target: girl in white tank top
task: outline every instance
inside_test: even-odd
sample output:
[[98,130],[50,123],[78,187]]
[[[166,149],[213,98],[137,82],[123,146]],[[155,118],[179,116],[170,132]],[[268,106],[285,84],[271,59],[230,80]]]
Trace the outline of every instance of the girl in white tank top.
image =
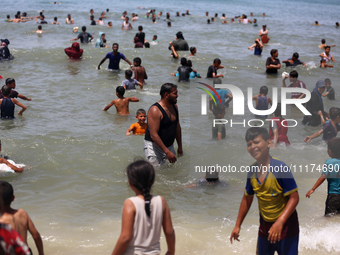
[[150,163],[143,160],[139,160],[130,164],[127,168],[128,181],[131,189],[135,192],[136,196],[130,198],[125,200],[122,212],[122,228],[120,236],[112,253],[112,255],[124,254],[125,255],[158,255],[161,253],[160,248],[160,242],[161,228],[163,228],[168,246],[168,250],[166,255],[171,255],[175,254],[175,235],[171,220],[170,210],[164,198],[160,196],[151,196],[150,191],[155,179],[155,172],[153,167]]

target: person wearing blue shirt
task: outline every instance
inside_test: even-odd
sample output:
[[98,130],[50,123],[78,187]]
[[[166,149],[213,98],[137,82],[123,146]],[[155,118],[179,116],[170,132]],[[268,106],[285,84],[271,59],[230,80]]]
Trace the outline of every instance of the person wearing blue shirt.
[[[233,98],[232,94],[230,93],[226,90],[218,88],[216,88],[216,84],[222,84],[222,83],[221,79],[217,78],[214,81],[214,87],[222,102],[222,104],[223,108],[227,108],[229,107],[229,103]],[[209,107],[210,111],[212,111],[213,104],[213,100],[214,99],[210,98]],[[215,94],[213,93],[214,98],[216,102],[219,102],[219,100]]]
[[119,64],[121,59],[125,60],[130,66],[131,67],[133,67],[132,63],[125,57],[122,53],[118,52],[119,45],[117,43],[113,43],[112,48],[113,51],[108,53],[107,54],[101,61],[98,66],[98,71],[100,68],[101,64],[102,64],[107,60],[105,59],[109,59],[110,63],[109,61],[108,69],[115,70],[119,70]]

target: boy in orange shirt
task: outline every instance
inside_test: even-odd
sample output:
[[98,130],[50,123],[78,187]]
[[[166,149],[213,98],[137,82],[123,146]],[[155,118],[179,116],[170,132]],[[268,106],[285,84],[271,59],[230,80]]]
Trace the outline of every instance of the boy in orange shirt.
[[138,121],[130,126],[131,127],[127,129],[126,134],[128,136],[132,133],[130,133],[132,130],[133,134],[141,135],[139,134],[145,134],[147,126],[146,122],[145,124],[146,118],[146,111],[143,109],[138,109],[136,113],[136,118]]

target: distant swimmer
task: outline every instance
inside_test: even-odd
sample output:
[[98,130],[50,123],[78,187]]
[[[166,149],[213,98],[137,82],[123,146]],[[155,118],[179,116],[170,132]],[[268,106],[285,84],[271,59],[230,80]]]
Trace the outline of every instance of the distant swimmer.
[[157,45],[158,43],[158,38],[157,40],[158,36],[157,35],[153,35],[152,40],[150,43],[150,45]]
[[267,42],[271,39],[268,37],[268,33],[269,31],[267,30],[267,26],[265,24],[261,27],[263,28],[259,31],[259,35],[263,44],[269,43]]
[[258,26],[257,19],[253,19],[253,26],[257,26],[256,27]]
[[247,18],[247,15],[243,14],[241,18],[240,20],[239,18],[239,22],[245,24],[251,23],[250,24],[253,22]]
[[122,28],[124,30],[131,30],[132,28],[132,26],[130,22],[129,21],[129,17],[125,17],[125,20],[123,21]]
[[190,47],[190,50],[191,54],[187,57],[191,57],[196,56],[194,55],[198,52],[197,51],[196,47]]
[[102,17],[99,17],[99,20],[97,21],[98,23],[98,25],[105,25],[105,24]]
[[327,46],[331,47],[335,47],[337,45],[333,44],[335,45],[326,45],[326,41],[327,40],[323,39],[322,38],[321,43],[319,46],[320,49],[323,49]]
[[86,26],[83,26],[82,28],[82,32],[79,34],[78,34],[77,38],[71,39],[69,40],[71,41],[75,41],[79,39],[80,39],[81,44],[82,43],[89,43],[93,40],[93,36],[90,34],[86,32]]
[[320,61],[320,68],[333,68],[333,65],[331,65],[327,64],[327,62],[323,57]]
[[318,56],[322,57],[320,58],[326,61],[327,62],[331,61],[335,62],[335,60],[332,54],[330,54],[330,46],[325,46],[325,51]]
[[35,19],[37,23],[42,24],[47,24],[49,23],[45,20],[45,16],[44,15],[40,15],[39,18],[41,20],[38,20],[37,16]]
[[21,22],[28,22],[26,20],[22,20],[20,17],[20,15],[16,14],[14,19],[8,20],[8,22],[18,23]]
[[118,86],[116,89],[116,95],[118,98],[114,100],[110,101],[112,102],[104,108],[103,111],[106,111],[111,108],[111,106],[115,105],[117,112],[117,114],[124,116],[129,115],[129,102],[139,102],[139,99],[136,97],[124,97],[125,92],[125,88],[122,86]]
[[35,33],[40,34],[44,33],[46,32],[42,30],[42,26],[40,25],[39,24],[37,31],[36,29]]
[[319,22],[318,21],[314,21],[316,22],[312,25],[319,26]]
[[94,19],[94,15],[91,15],[90,18],[91,22],[90,23],[91,26],[93,26],[97,25],[98,20],[96,20]]
[[59,25],[58,18],[56,17],[54,17],[54,21],[50,24]]
[[104,15],[106,15],[105,11],[103,11],[100,16],[102,19],[108,18]]
[[68,14],[66,20],[66,22],[64,23],[69,24],[74,24],[74,21],[72,17],[71,19],[71,14]]
[[256,39],[254,44],[247,48],[251,50],[254,49],[254,55],[261,55],[263,49],[263,45],[260,40],[261,39]]
[[296,51],[295,53],[293,53],[292,57],[286,60],[285,60],[281,62],[286,64],[286,67],[293,66],[301,65],[306,66],[306,64],[300,60],[299,59],[299,55]]

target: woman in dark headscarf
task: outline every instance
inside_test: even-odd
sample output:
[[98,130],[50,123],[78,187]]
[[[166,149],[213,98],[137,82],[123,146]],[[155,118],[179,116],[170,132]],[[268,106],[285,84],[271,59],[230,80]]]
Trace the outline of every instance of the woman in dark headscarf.
[[143,44],[140,40],[140,38],[136,36],[134,39],[135,47],[136,48],[143,48]]
[[82,48],[81,50],[78,42],[74,42],[71,47],[65,48],[64,50],[67,55],[71,58],[78,59],[82,56],[83,52],[83,50]]

